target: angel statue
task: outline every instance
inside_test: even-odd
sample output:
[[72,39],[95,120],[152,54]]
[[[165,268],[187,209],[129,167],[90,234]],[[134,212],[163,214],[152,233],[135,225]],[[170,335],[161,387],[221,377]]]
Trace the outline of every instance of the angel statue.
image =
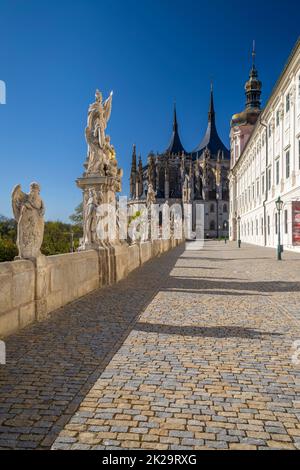
[[105,167],[110,159],[113,149],[106,137],[105,132],[111,114],[112,106],[112,100],[113,92],[111,92],[109,97],[103,102],[101,92],[97,89],[95,96],[96,99],[94,103],[89,106],[87,125],[85,132],[86,140],[88,145],[87,166],[87,173],[98,174],[105,177]]
[[14,187],[12,194],[12,205],[14,217],[18,223],[17,232],[17,244],[19,252],[18,258],[31,259],[35,259],[41,255],[40,249],[43,241],[44,229],[44,219],[45,209],[44,204],[40,196],[40,187],[38,183],[33,182],[30,186],[30,191],[28,195],[21,190],[21,184]]

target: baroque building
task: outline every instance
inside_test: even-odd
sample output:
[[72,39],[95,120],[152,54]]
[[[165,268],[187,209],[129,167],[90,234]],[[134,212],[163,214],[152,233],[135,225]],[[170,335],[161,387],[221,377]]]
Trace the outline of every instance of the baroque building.
[[156,202],[162,204],[167,201],[171,205],[177,203],[183,204],[188,203],[192,204],[193,225],[195,229],[195,204],[203,204],[205,217],[204,224],[205,236],[210,238],[228,235],[229,192],[229,184],[228,175],[230,167],[230,153],[219,137],[216,126],[213,92],[211,87],[207,129],[198,146],[191,152],[186,151],[180,139],[176,109],[174,110],[172,135],[168,147],[161,153],[149,153],[147,160],[147,164],[143,166],[141,155],[137,161],[136,145],[133,148],[130,179],[130,190],[131,202],[146,202],[148,187],[150,182],[156,193]]
[[[278,232],[281,232],[281,244],[288,249],[300,250],[300,90],[300,40],[298,40],[263,110],[260,109],[261,84],[254,61],[255,54],[253,51],[253,62],[249,79],[245,85],[246,97],[246,108],[242,113],[236,114],[232,117],[230,134],[231,148],[230,195],[230,238],[260,245],[269,246],[276,246],[278,242]],[[279,196],[283,202],[283,207],[279,218],[276,206],[276,201]]]

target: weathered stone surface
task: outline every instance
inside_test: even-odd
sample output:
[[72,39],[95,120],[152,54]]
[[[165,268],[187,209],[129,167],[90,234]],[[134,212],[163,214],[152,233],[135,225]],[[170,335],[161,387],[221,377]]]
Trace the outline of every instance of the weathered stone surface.
[[[127,277],[128,273],[139,267],[142,263],[141,250],[140,245],[129,246],[125,243],[111,247],[103,248],[47,257],[43,256],[36,257],[35,262],[23,260],[0,264],[0,314],[5,315],[0,320],[0,335],[5,336],[31,323],[35,320],[41,321],[46,319],[51,312],[103,286],[111,285]],[[171,243],[162,245],[162,240],[153,242],[156,248],[152,251],[150,242],[144,244],[147,248],[147,260],[149,255],[156,256],[162,253],[167,247],[171,247]]]

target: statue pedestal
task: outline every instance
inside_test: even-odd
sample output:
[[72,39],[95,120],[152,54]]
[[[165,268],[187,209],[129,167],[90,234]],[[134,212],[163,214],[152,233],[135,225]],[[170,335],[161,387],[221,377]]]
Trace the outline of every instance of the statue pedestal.
[[102,203],[114,203],[116,200],[115,193],[121,191],[121,183],[119,179],[115,177],[104,176],[100,176],[95,174],[91,174],[78,178],[76,181],[77,186],[82,190],[84,195],[90,189],[95,189],[97,193],[101,191]]
[[98,174],[85,174],[84,176],[77,179],[76,182],[77,186],[83,191],[83,242],[78,251],[103,248],[109,248],[119,244],[119,240],[118,236],[113,240],[110,239],[108,235],[105,239],[99,239],[96,232],[98,222],[97,209],[101,204],[108,204],[116,209],[116,192],[121,190],[121,181],[119,177],[102,176]]

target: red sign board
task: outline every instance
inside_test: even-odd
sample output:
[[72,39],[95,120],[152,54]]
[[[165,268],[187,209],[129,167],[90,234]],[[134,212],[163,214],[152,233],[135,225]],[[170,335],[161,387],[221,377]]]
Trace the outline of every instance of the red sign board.
[[300,201],[293,201],[292,204],[292,219],[293,225],[292,223],[293,237],[293,245],[295,245],[300,246]]

